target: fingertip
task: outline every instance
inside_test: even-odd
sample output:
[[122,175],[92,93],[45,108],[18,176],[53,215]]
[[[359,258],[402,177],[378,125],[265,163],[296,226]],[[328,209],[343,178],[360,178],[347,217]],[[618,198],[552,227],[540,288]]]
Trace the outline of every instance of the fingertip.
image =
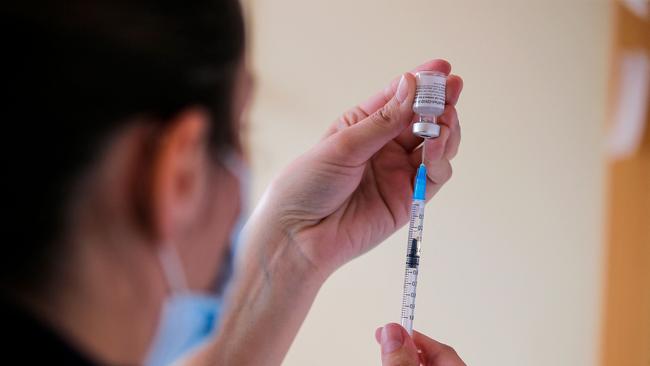
[[403,329],[403,327],[399,324],[394,322],[390,322],[386,324],[381,328],[386,328],[390,330],[399,329]]
[[[405,107],[407,107],[409,111],[412,111],[412,105],[415,97],[416,89],[416,80],[414,75],[410,73],[405,73],[404,76],[406,83],[407,81],[408,89],[408,96],[406,99]],[[409,119],[409,124],[412,117],[412,113],[410,118]]]
[[413,87],[413,93],[416,82],[414,74],[413,74],[409,72],[406,72],[401,75],[401,77],[407,82],[410,87]]
[[385,326],[378,328],[380,332],[378,333],[380,337],[379,339],[381,340],[381,330],[382,331],[386,328],[392,332],[397,333],[398,328],[404,338],[405,339],[409,339],[412,337],[411,336],[408,332],[401,324],[393,322],[389,322]]
[[375,330],[374,334],[376,342],[379,344],[381,343],[381,333],[383,329],[382,325]]
[[444,59],[436,59],[433,61],[435,61],[437,65],[445,74],[449,75],[451,71],[452,67],[450,62]]
[[415,95],[415,89],[416,84],[415,77],[410,73],[404,73],[400,78],[395,95],[395,97],[400,105],[406,106],[410,109],[414,99]]
[[390,354],[402,348],[404,344],[404,341],[406,338],[404,334],[403,329],[399,324],[394,323],[390,323],[383,326],[380,338],[381,350],[382,354]]
[[444,59],[440,58],[438,58],[431,60],[427,63],[431,68],[431,70],[434,70],[439,71],[448,76],[451,71],[451,63],[448,61]]
[[451,79],[458,83],[459,83],[460,88],[462,91],[462,88],[464,81],[461,76],[460,76],[456,74],[450,74],[448,77],[448,79]]
[[397,108],[394,117],[396,121],[395,127],[399,129],[399,133],[409,126],[413,118],[414,113],[412,107],[416,91],[416,81],[414,75],[405,72],[400,79],[400,82],[398,86],[398,90],[395,95],[396,104],[391,105]]
[[432,59],[415,68],[413,72],[422,71],[438,71],[443,73],[447,75],[451,72],[451,64],[447,60],[443,59]]
[[408,72],[403,74],[403,75],[409,82],[409,84],[415,85],[416,81],[415,80],[415,76],[411,73]]
[[463,80],[460,76],[453,74],[455,75],[451,75],[447,78],[446,89],[446,99],[447,97],[446,104],[456,105],[458,101],[463,88]]

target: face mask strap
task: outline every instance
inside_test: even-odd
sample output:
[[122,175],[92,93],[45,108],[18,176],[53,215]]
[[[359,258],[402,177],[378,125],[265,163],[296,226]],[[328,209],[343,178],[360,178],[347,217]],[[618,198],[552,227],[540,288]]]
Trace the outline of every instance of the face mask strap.
[[247,165],[241,154],[237,152],[233,151],[229,151],[220,155],[219,160],[224,169],[238,179],[240,184],[246,184],[248,179],[247,168],[246,170]]
[[175,248],[171,245],[162,245],[160,250],[158,251],[158,255],[161,266],[170,290],[174,293],[185,292],[189,290],[186,278],[180,258]]

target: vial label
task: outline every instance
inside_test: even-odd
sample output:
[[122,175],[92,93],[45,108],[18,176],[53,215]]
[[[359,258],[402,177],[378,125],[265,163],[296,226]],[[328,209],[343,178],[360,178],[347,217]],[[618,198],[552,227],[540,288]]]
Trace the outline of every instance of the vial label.
[[426,82],[424,81],[416,86],[416,93],[415,98],[417,104],[424,105],[429,105],[444,108],[445,102],[445,80],[443,77],[435,76],[428,76],[423,78],[439,79]]
[[418,114],[426,116],[439,116],[444,112],[445,102],[446,76],[440,73],[425,72],[416,73],[416,93],[413,106],[413,111]]

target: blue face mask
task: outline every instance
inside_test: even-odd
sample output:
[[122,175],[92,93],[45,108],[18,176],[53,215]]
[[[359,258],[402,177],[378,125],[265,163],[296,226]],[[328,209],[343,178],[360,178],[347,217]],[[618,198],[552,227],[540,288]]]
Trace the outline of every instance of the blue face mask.
[[161,319],[156,337],[147,360],[145,364],[149,366],[160,366],[169,365],[200,346],[215,335],[222,306],[221,300],[215,296],[188,293],[173,295],[166,301],[163,307]]
[[[223,294],[232,274],[232,265],[235,254],[240,250],[240,232],[246,217],[246,204],[243,200],[241,212],[230,236],[231,246],[225,262],[222,266],[221,280],[213,294],[207,294],[190,291],[185,280],[185,276],[179,256],[171,246],[166,246],[159,252],[159,257],[162,268],[172,293],[163,305],[159,326],[145,363],[148,366],[162,366],[169,365],[187,355],[194,350],[216,335],[223,304]],[[239,178],[241,196],[245,199],[247,190],[246,182],[248,173],[245,165],[240,159],[233,158],[225,161],[227,169]]]
[[213,336],[217,327],[222,305],[221,300],[217,295],[205,294],[190,291],[185,280],[185,275],[178,255],[172,246],[168,245],[159,250],[159,259],[172,294],[167,298],[163,305],[157,332],[152,344],[145,365],[150,366],[163,366],[171,364],[204,343]]

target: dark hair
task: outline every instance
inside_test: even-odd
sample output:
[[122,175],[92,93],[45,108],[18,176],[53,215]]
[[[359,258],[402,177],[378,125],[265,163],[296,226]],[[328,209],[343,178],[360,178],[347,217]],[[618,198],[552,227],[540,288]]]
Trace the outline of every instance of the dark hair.
[[108,136],[129,121],[129,117],[144,116],[161,123],[185,107],[202,106],[212,115],[211,138],[213,151],[237,144],[237,132],[233,130],[232,93],[236,69],[241,61],[244,47],[244,27],[240,6],[237,0],[156,1],[138,0],[102,0],[36,1],[23,0],[2,10],[0,33],[7,38],[1,45],[3,56],[3,86],[6,104],[2,109],[4,137],[2,152],[3,208],[5,215],[2,237],[3,249],[0,255],[0,287],[14,291],[39,287],[46,281],[52,263],[62,249],[58,243],[64,226],[64,212],[75,181],[94,159]]

